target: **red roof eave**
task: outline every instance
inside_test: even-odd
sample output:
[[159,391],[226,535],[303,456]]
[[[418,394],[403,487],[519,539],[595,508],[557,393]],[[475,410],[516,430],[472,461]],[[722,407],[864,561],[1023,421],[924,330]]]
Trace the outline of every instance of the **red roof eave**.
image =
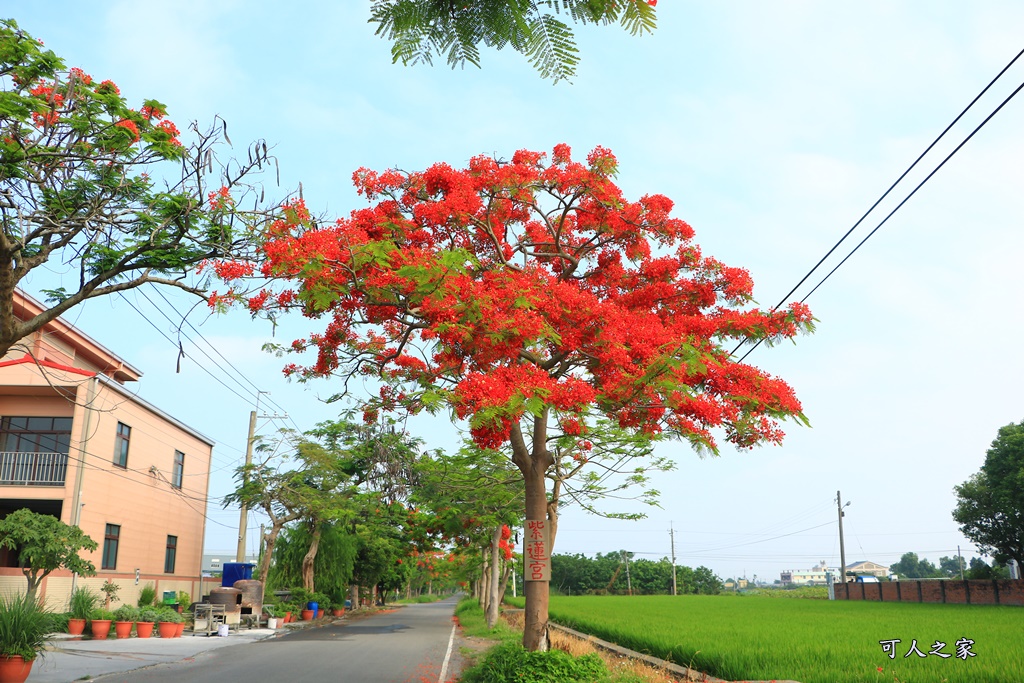
[[23,358],[0,362],[0,368],[23,364],[30,364],[51,369],[59,370],[88,377],[95,377],[98,373],[78,368],[65,365],[46,360],[38,360],[27,354]]

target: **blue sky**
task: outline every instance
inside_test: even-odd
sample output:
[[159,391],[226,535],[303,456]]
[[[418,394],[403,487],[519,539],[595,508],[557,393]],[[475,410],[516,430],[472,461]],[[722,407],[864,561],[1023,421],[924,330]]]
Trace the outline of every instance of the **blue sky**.
[[[23,3],[14,19],[72,64],[117,83],[130,101],[161,99],[179,127],[223,116],[240,156],[248,140],[265,138],[281,164],[281,196],[301,184],[313,210],[342,215],[363,205],[350,186],[356,167],[420,169],[437,160],[459,165],[478,153],[504,155],[566,142],[581,156],[598,144],[614,150],[627,196],[661,192],[676,201],[676,214],[693,224],[704,252],[751,271],[761,305],[774,305],[1023,45],[1024,5],[1000,0],[972,4],[902,0],[847,4],[803,1],[700,3],[661,0],[656,34],[635,39],[617,28],[578,28],[582,62],[573,84],[542,81],[516,53],[485,51],[482,70],[392,66],[387,42],[373,36],[366,3],[233,1]],[[853,501],[845,519],[847,561],[867,559],[888,565],[910,550],[930,559],[974,550],[952,521],[953,487],[978,469],[999,426],[1024,419],[1024,363],[1015,351],[1024,329],[1021,310],[1024,196],[1024,101],[1012,101],[808,301],[819,322],[818,333],[773,349],[758,349],[748,360],[792,382],[813,428],[790,426],[785,445],[701,460],[681,444],[664,447],[679,467],[658,480],[663,505],[642,522],[611,521],[564,510],[555,552],[633,551],[653,559],[669,555],[669,524],[675,527],[679,563],[711,566],[720,576],[776,579],[781,570],[840,563],[834,494]],[[176,374],[175,328],[143,296],[128,295],[155,327],[120,299],[91,302],[69,318],[144,372],[139,394],[217,440],[211,496],[230,491],[232,468],[242,460],[249,412],[257,386],[301,430],[338,413],[319,399],[337,390],[328,381],[302,387],[280,379],[282,361],[259,350],[272,330],[240,313],[208,320],[202,307],[188,318],[251,383],[229,390],[209,376],[226,364],[211,350],[212,361],[185,341],[186,361]],[[1017,63],[898,192],[864,223],[869,230],[1023,79],[1024,63]],[[206,545],[211,552],[234,549],[238,513],[211,504]],[[417,420],[413,426],[430,447],[453,447],[456,430],[442,421]],[[304,320],[287,320],[276,335],[286,342],[310,329]],[[271,434],[279,423],[261,418],[260,433]],[[167,294],[181,312],[194,302]],[[154,291],[147,296],[173,316]]]

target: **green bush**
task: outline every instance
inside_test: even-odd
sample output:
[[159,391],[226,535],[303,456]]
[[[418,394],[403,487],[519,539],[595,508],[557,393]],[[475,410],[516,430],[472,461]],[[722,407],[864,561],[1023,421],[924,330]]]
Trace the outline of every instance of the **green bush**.
[[25,594],[19,594],[12,596],[0,595],[0,655],[9,656],[18,655],[27,661],[34,660],[38,653],[44,646],[51,627],[51,621],[49,613],[36,598]]
[[114,619],[117,621],[134,621],[138,620],[139,611],[138,608],[125,604],[123,604],[114,610]]
[[89,619],[92,621],[102,621],[106,620],[113,621],[115,617],[112,611],[101,608],[96,608],[91,611]]
[[157,597],[157,592],[155,586],[151,583],[144,586],[140,591],[139,597],[137,601],[137,606],[141,608],[150,607],[155,604]]
[[46,615],[48,621],[47,630],[48,633],[66,633],[68,629],[68,625],[69,615],[62,613],[58,613],[48,612]]
[[480,663],[467,671],[461,679],[465,683],[595,683],[608,680],[609,674],[601,659],[594,653],[575,658],[559,649],[545,652],[528,652],[519,643],[507,642],[493,648]]
[[295,587],[291,589],[290,602],[294,604],[300,604],[302,609],[306,609],[307,602],[314,601],[314,593],[311,592],[301,587]]
[[188,608],[191,604],[191,597],[189,593],[185,591],[178,591],[176,597],[178,604],[182,605],[184,608]]
[[69,605],[69,610],[71,618],[85,619],[90,619],[93,611],[98,607],[101,599],[99,594],[84,586],[79,586],[71,593]]
[[148,606],[141,609],[138,618],[138,622],[154,622],[158,621],[159,613],[154,607]]
[[170,607],[157,608],[157,622],[183,623],[184,619],[176,610]]
[[319,611],[321,612],[325,612],[329,610],[332,603],[327,594],[320,592],[316,592],[312,594],[311,601],[317,602]]

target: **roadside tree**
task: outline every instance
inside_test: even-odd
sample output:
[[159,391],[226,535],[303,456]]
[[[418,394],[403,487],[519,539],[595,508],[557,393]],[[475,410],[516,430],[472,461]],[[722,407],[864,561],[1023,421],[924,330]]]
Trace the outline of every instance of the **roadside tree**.
[[[467,423],[478,447],[505,450],[523,478],[526,520],[557,522],[557,496],[548,497],[546,478],[581,481],[580,490],[597,498],[614,472],[629,469],[623,485],[642,481],[651,438],[680,439],[705,453],[717,453],[716,435],[742,448],[782,441],[781,419],[806,422],[793,390],[783,381],[733,358],[727,344],[788,339],[813,325],[809,309],[798,303],[778,312],[753,309],[750,274],[703,255],[693,241],[693,228],[671,215],[672,201],[658,194],[629,202],[612,180],[618,165],[610,151],[597,147],[583,164],[572,159],[567,145],[557,145],[549,165],[542,153],[518,151],[509,162],[480,156],[461,171],[440,163],[421,173],[356,171],[355,184],[374,204],[332,224],[314,221],[301,202],[293,203],[265,237],[263,275],[290,281],[295,288],[243,297],[235,290],[210,297],[213,306],[224,299],[241,299],[253,310],[299,309],[309,317],[327,320],[327,330],[291,344],[294,350],[316,349],[317,361],[306,367],[290,364],[285,373],[299,378],[372,376],[383,385],[365,414],[372,421],[376,410],[448,410]],[[525,647],[546,649],[548,582],[527,581]],[[607,459],[596,458],[594,434],[610,435],[612,428],[629,440],[611,444]]]
[[53,571],[63,568],[84,576],[92,576],[96,574],[94,563],[79,556],[81,551],[95,551],[99,545],[78,527],[69,525],[50,515],[36,513],[26,508],[20,508],[0,520],[0,547],[17,552],[18,564],[28,583],[27,594],[33,599],[42,580]]
[[997,563],[1004,564],[1010,560],[1016,560],[1018,566],[1024,567],[1024,422],[1002,426],[987,452],[985,461],[980,470],[964,483],[954,487],[958,502],[952,516],[959,523],[961,532],[976,544],[980,552],[993,557]]
[[[272,559],[278,538],[288,524],[303,517],[304,481],[302,474],[296,470],[281,471],[271,466],[269,454],[265,461],[240,467],[234,474],[239,487],[222,498],[224,507],[243,505],[250,509],[260,509],[268,518],[270,523],[263,532],[263,550],[259,571],[259,579],[266,588]],[[257,450],[266,452],[267,444],[257,444]]]
[[[195,142],[182,144],[177,127],[166,117],[166,105],[149,99],[132,108],[112,81],[93,78],[79,68],[66,68],[63,60],[9,20],[0,20],[0,261],[6,265],[0,273],[0,358],[21,340],[84,301],[152,283],[200,294],[206,284],[194,272],[206,260],[250,255],[256,226],[269,214],[259,209],[263,190],[249,184],[254,172],[274,163],[263,141],[250,146],[247,161],[221,165],[215,152],[229,141],[223,120],[203,131],[194,123]],[[48,307],[35,317],[15,310],[14,292],[32,273],[67,271],[44,292]],[[239,207],[242,202],[255,208],[243,211]]]
[[438,524],[449,531],[450,538],[463,537],[462,546],[466,549],[485,548],[485,560],[480,563],[480,597],[489,629],[493,628],[499,616],[499,607],[510,577],[514,542],[511,537],[511,527],[522,528],[523,496],[520,473],[501,451],[480,448],[470,442],[453,455],[427,459],[420,463],[420,476],[414,499],[433,510]]
[[890,572],[897,575],[901,578],[911,579],[932,578],[937,578],[943,575],[942,571],[927,559],[919,558],[915,552],[906,552],[898,562],[890,566]]
[[620,25],[634,35],[653,32],[656,25],[656,0],[543,0],[539,2],[524,2],[520,0],[478,0],[474,2],[451,2],[447,0],[374,0],[370,22],[377,24],[376,34],[391,40],[393,61],[405,64],[432,63],[433,56],[443,56],[452,68],[467,64],[480,65],[479,45],[500,49],[509,46],[525,56],[542,77],[556,81],[573,77],[579,60],[572,30],[566,21],[577,24]]
[[1010,570],[1005,566],[995,563],[989,564],[983,558],[973,557],[969,564],[969,569],[965,576],[968,579],[978,579],[982,580],[1001,579],[1011,579]]

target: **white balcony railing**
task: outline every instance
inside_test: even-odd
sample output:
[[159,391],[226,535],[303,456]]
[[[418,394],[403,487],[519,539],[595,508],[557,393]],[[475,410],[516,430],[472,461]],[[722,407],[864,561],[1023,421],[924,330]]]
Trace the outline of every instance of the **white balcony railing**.
[[64,486],[69,455],[54,453],[0,452],[0,486]]

